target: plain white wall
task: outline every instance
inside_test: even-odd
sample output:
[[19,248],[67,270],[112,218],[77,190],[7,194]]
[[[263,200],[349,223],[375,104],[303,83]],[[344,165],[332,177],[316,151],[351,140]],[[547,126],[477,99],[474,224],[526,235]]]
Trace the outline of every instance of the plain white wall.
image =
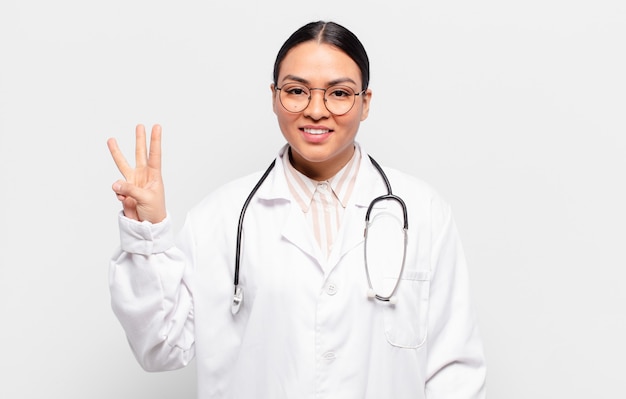
[[120,207],[109,187],[119,175],[106,148],[106,139],[114,135],[130,158],[135,123],[164,125],[164,169],[168,206],[179,228],[187,210],[213,188],[236,177],[266,167],[283,141],[271,111],[269,87],[274,56],[290,32],[311,20],[330,19],[346,25],[362,39],[371,57],[373,99],[371,117],[362,125],[359,140],[384,165],[397,167],[430,182],[452,203],[469,261],[474,299],[488,358],[490,398],[623,398],[626,349],[625,173],[626,169],[626,3],[620,0],[439,1],[369,0],[298,2],[294,1],[178,2],[155,1],[3,0],[0,4],[0,319],[0,398],[194,398],[195,366],[177,372],[149,374],[139,368],[109,307],[107,263],[118,242],[116,215]]

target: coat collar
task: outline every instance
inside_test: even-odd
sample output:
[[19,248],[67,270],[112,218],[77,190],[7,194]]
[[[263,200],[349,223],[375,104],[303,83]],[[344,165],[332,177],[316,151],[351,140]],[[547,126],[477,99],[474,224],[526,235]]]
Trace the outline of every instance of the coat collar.
[[[360,162],[359,171],[355,183],[355,187],[347,206],[367,207],[374,198],[381,195],[386,194],[384,182],[363,147],[356,143],[362,154]],[[276,200],[283,199],[290,202],[295,201],[292,197],[286,181],[284,167],[281,161],[281,157],[288,148],[288,143],[278,151],[274,168],[263,185],[259,189],[257,193],[258,198],[266,200]],[[371,182],[380,181],[380,184],[372,184]]]
[[[360,147],[362,156],[360,162],[358,175],[356,179],[354,190],[349,200],[339,233],[337,235],[336,249],[331,252],[327,260],[322,259],[321,252],[309,230],[302,227],[305,220],[300,207],[290,192],[286,179],[284,167],[280,158],[289,146],[285,145],[281,149],[277,156],[274,168],[258,191],[256,197],[261,200],[290,204],[287,217],[282,228],[282,235],[289,241],[318,261],[320,267],[325,275],[329,275],[342,258],[364,240],[363,233],[365,213],[372,200],[377,197],[386,193],[385,185],[383,180],[362,147]],[[385,202],[378,202],[375,208],[385,208]]]

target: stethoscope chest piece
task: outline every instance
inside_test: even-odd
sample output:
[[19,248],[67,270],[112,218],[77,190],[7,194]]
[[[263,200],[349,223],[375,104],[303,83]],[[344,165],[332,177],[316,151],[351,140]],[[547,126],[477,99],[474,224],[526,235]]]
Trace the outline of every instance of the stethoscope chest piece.
[[237,286],[235,290],[235,292],[233,296],[233,300],[231,306],[231,311],[234,316],[238,313],[243,302],[243,291],[241,287]]

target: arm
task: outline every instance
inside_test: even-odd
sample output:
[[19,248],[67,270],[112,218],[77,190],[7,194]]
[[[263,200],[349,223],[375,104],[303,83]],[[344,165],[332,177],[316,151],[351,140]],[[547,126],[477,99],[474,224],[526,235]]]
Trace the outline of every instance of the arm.
[[470,303],[469,280],[462,246],[449,207],[443,205],[433,212],[433,244],[431,256],[433,275],[431,283],[431,293],[429,317],[428,363],[427,370],[426,397],[430,399],[481,399],[485,397],[485,381],[486,369],[482,346],[474,313]]
[[[193,301],[190,281],[192,270],[188,256],[180,249],[173,246],[172,234],[169,218],[158,224],[141,223],[120,215],[121,248],[111,260],[109,278],[112,308],[123,327],[134,354],[141,366],[148,371],[159,371],[175,369],[187,365],[194,355],[194,336]],[[182,235],[188,230],[184,229]]]
[[[161,128],[157,125],[152,128],[149,154],[146,147],[145,127],[138,125],[136,129],[136,165],[133,169],[125,159],[114,139],[109,139],[107,143],[114,160],[125,180],[118,180],[113,185],[113,189],[123,206],[123,213],[119,218],[121,247],[111,260],[109,281],[113,309],[125,331],[132,349],[139,363],[147,370],[153,371],[173,369],[186,365],[194,355],[193,304],[190,286],[192,247],[174,247],[170,222],[166,217],[164,191],[161,170]],[[182,243],[191,243],[190,234],[188,229],[184,229]]]

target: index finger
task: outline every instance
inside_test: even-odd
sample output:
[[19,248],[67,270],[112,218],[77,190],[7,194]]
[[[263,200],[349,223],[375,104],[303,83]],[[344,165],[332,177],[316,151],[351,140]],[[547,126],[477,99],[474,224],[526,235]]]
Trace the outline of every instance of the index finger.
[[115,163],[118,169],[127,180],[132,170],[126,159],[119,148],[119,147],[115,138],[109,138],[107,141],[107,145]]
[[154,125],[152,129],[150,143],[149,155],[148,160],[148,167],[153,168],[159,170],[161,169],[161,136],[162,130],[160,125]]

